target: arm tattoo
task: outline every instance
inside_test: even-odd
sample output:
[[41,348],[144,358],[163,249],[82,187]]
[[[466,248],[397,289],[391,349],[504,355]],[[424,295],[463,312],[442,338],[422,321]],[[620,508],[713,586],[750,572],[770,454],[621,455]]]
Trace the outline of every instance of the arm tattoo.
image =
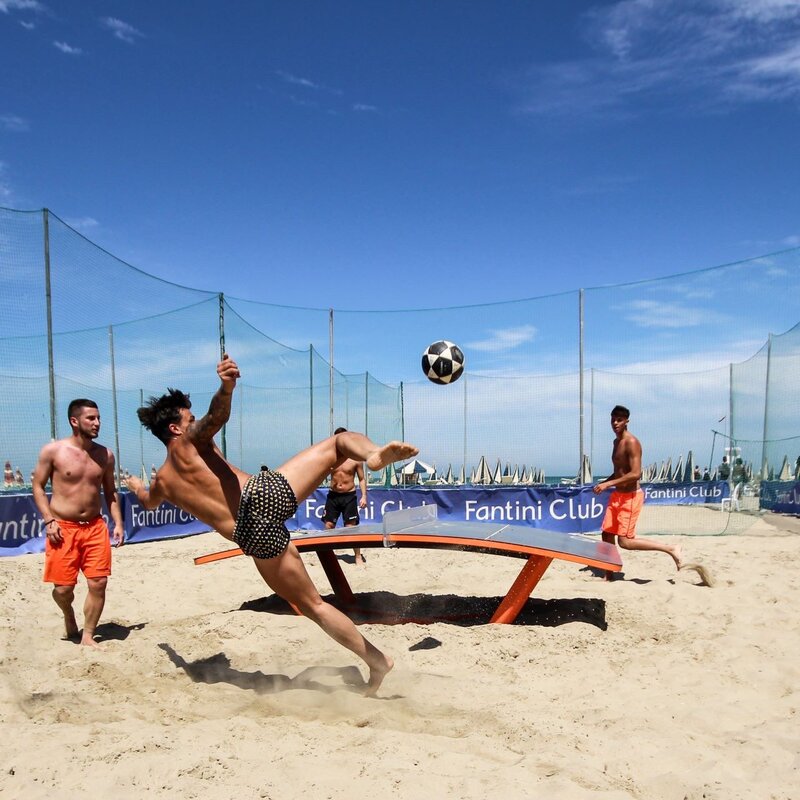
[[226,393],[219,389],[212,398],[207,414],[196,422],[193,428],[193,439],[201,441],[210,442],[216,434],[228,420],[230,416],[232,399],[232,393]]

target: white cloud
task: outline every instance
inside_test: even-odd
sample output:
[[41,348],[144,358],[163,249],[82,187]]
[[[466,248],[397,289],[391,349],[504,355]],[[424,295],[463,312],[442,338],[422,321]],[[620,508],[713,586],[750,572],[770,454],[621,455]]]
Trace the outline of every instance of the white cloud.
[[354,111],[365,112],[377,112],[378,108],[372,105],[360,103],[354,103],[352,107]]
[[26,11],[41,12],[45,10],[45,6],[37,0],[0,0],[0,12],[8,14],[14,11]]
[[114,37],[131,44],[136,43],[136,38],[145,36],[137,29],[128,23],[113,17],[106,17],[101,19],[102,24],[113,33]]
[[84,217],[80,218],[68,218],[63,221],[72,228],[79,231],[85,231],[97,227],[99,224],[97,220],[91,217]]
[[27,131],[29,127],[28,121],[14,114],[5,114],[0,116],[0,129],[8,131],[18,132]]
[[510,350],[534,339],[538,330],[533,325],[523,325],[513,328],[490,330],[488,338],[467,343],[466,347],[472,349],[485,352],[498,352]]
[[10,186],[5,177],[6,169],[6,164],[0,160],[0,201],[7,202],[12,198],[12,191]]
[[717,110],[742,102],[800,100],[800,0],[698,0],[690,4],[680,0],[622,0],[611,5],[598,7],[584,15],[587,37],[594,50],[584,58],[535,66],[526,77],[525,98],[520,107],[523,112],[533,114],[625,116],[641,111],[649,103],[670,104],[677,108]]
[[280,76],[283,80],[290,84],[297,85],[312,89],[320,89],[324,87],[308,79],[296,76],[290,73],[280,70],[275,73]]
[[66,54],[71,55],[79,55],[82,53],[82,49],[70,46],[68,43],[58,41],[54,41],[53,44],[57,49]]
[[617,308],[627,320],[642,327],[651,328],[681,328],[712,324],[724,321],[725,317],[717,312],[707,309],[690,307],[676,303],[653,300],[636,300]]
[[20,25],[27,30],[32,30],[36,27],[35,23],[21,20]]

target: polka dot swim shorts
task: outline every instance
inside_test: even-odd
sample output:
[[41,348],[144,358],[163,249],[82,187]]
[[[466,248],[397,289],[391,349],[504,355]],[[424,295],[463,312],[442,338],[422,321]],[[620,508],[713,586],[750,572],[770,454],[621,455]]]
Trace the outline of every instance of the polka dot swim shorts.
[[296,513],[297,502],[292,489],[285,477],[278,472],[264,469],[251,477],[243,487],[233,539],[246,555],[264,559],[274,558],[283,553],[289,543],[290,535],[284,523]]

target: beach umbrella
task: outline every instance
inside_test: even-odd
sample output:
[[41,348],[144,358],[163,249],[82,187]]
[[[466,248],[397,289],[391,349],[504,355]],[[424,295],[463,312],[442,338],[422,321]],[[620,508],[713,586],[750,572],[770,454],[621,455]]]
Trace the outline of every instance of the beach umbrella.
[[778,475],[778,480],[783,481],[787,481],[791,480],[792,476],[788,455],[785,455],[781,468]]
[[472,483],[482,485],[487,485],[492,483],[492,476],[485,459],[485,457],[481,456],[478,466],[473,475]]
[[683,477],[683,482],[690,482],[694,481],[694,475],[695,467],[692,449],[688,451],[686,464]]
[[466,471],[465,466],[466,465],[462,464],[458,480],[458,484],[462,485],[466,484]]
[[519,484],[526,485],[529,481],[529,479],[526,468],[523,464],[522,474],[519,477]]
[[683,455],[681,454],[675,467],[671,475],[671,481],[677,483],[682,481],[683,479],[684,466]]
[[593,482],[591,462],[588,455],[584,454],[582,458],[581,468],[578,477],[578,482],[581,484],[589,484]]
[[493,482],[497,484],[502,484],[502,474],[503,476],[500,459],[498,458],[496,466],[493,477]]
[[518,465],[516,465],[513,475],[511,477],[511,483],[517,486],[520,482],[520,477]]
[[401,475],[428,474],[434,473],[436,468],[418,459],[414,459],[397,470]]
[[445,483],[452,486],[455,482],[451,464],[449,464],[445,477]]

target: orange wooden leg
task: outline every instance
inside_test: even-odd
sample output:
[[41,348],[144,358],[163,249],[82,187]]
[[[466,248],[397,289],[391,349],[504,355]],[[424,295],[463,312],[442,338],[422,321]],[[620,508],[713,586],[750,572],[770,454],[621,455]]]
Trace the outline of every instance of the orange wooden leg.
[[341,603],[346,606],[352,606],[355,602],[355,598],[334,551],[330,550],[321,550],[316,551],[330,584],[334,594]]
[[512,623],[515,619],[544,573],[549,566],[553,559],[545,556],[533,555],[528,559],[501,603],[490,620],[491,623]]

